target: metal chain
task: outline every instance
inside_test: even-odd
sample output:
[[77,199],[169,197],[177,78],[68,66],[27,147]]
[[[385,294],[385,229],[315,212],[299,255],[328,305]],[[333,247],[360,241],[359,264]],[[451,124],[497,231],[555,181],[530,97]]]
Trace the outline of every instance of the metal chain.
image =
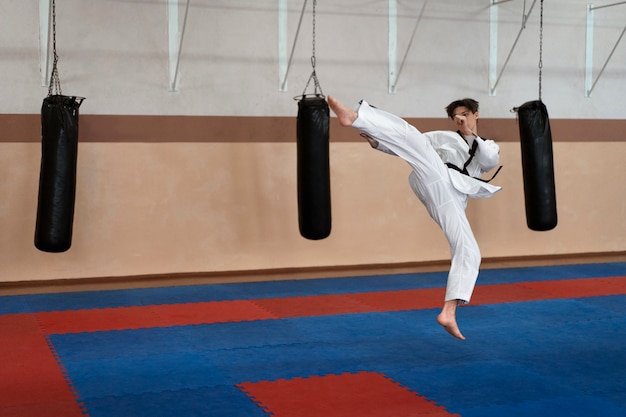
[[303,92],[303,96],[306,96],[306,91],[312,79],[314,81],[315,89],[315,95],[324,97],[316,72],[316,8],[317,0],[313,0],[312,23],[312,57],[311,55],[312,72],[310,77],[305,87]]
[[542,72],[543,64],[542,60],[543,48],[543,12],[544,0],[541,0],[540,23],[540,39],[539,62],[539,101],[541,101],[542,91]]
[[56,49],[56,7],[55,0],[52,0],[52,24],[53,46],[53,65],[49,85],[48,92],[48,96],[53,95],[53,89],[55,95],[62,95],[62,90],[57,66],[58,62],[58,57]]
[[313,69],[315,70],[316,44],[316,8],[317,0],[313,0],[312,21],[312,56],[311,60]]

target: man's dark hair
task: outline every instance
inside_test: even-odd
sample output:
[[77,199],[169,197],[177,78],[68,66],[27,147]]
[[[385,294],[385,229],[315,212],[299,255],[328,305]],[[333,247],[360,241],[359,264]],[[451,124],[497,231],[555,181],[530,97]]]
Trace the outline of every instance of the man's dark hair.
[[477,112],[479,108],[479,103],[475,100],[471,98],[463,98],[465,99],[456,100],[451,103],[446,107],[446,111],[451,120],[454,116],[454,110],[459,107],[465,107],[473,113]]

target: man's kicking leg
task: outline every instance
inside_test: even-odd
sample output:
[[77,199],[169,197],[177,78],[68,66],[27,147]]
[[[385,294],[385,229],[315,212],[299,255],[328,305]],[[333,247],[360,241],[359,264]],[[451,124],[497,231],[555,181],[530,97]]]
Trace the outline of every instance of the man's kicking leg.
[[350,108],[344,105],[329,95],[327,99],[329,106],[337,116],[339,121],[342,126],[351,126],[357,118],[358,116],[357,112]]

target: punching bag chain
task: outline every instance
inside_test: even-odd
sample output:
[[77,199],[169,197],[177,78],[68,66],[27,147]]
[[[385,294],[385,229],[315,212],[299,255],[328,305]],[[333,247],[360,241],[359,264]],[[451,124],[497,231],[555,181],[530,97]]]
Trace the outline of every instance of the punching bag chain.
[[48,92],[48,96],[53,95],[53,89],[55,95],[62,95],[60,80],[57,67],[58,61],[58,57],[56,49],[56,9],[55,0],[52,0],[52,25],[53,47],[53,64],[51,76],[49,84]]
[[317,0],[313,0],[312,23],[312,57],[311,55],[312,72],[310,77],[305,87],[303,92],[303,96],[306,96],[306,91],[312,79],[314,81],[315,89],[315,95],[318,96],[324,97],[316,72],[316,8]]
[[538,66],[539,70],[539,101],[541,101],[542,91],[542,72],[543,64],[542,60],[543,48],[543,10],[544,2],[545,1],[541,0],[540,19],[540,34],[539,57],[539,62]]

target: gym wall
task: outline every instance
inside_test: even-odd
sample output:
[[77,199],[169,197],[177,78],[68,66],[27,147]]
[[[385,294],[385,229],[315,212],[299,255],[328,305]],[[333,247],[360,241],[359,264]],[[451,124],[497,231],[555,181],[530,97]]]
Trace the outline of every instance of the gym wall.
[[[38,4],[19,0],[4,0],[0,4],[2,95],[0,102],[0,282],[279,269],[326,268],[436,261],[449,259],[447,242],[408,187],[409,167],[399,159],[371,150],[355,131],[340,127],[332,118],[330,154],[333,226],[329,238],[312,242],[299,236],[297,217],[295,119],[297,107],[293,97],[301,95],[311,72],[311,4],[305,13],[285,91],[280,91],[277,0],[192,1],[181,54],[178,91],[169,91],[168,19],[165,2],[110,0],[94,2],[67,0],[57,1],[57,45],[63,94],[87,97],[81,108],[76,203],[72,248],[56,255],[39,251],[33,245],[41,148],[40,105],[47,92],[40,69]],[[451,100],[469,95],[481,102],[480,134],[500,142],[503,168],[495,182],[505,188],[490,200],[470,200],[468,214],[485,258],[594,253],[623,253],[626,249],[625,123],[621,104],[626,85],[625,48],[618,46],[589,97],[585,97],[585,51],[586,1],[547,1],[544,9],[542,97],[551,115],[559,223],[551,232],[532,232],[526,227],[519,143],[514,107],[538,97],[539,1],[535,6],[494,94],[489,95],[489,1],[428,1],[420,18],[422,3],[410,6],[401,2],[398,9],[398,60],[409,50],[394,93],[388,93],[388,1],[318,1],[316,20],[316,65],[323,92],[355,105],[360,97],[408,119],[422,130],[451,128],[443,109]],[[598,73],[623,28],[626,7],[595,11],[594,76]],[[498,67],[499,71],[521,26],[522,2],[506,2],[498,7]],[[288,1],[288,52],[295,38],[302,2]]]

